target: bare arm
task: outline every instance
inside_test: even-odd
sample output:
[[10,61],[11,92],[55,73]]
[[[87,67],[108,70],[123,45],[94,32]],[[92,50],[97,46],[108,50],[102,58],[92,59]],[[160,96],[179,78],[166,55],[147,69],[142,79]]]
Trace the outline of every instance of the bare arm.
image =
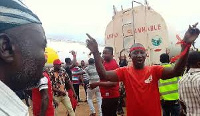
[[73,75],[82,75],[86,73],[83,71],[79,71],[81,72],[75,72],[71,74]]
[[69,85],[69,86],[72,90],[74,94],[73,96],[76,98],[77,96],[72,83],[71,82],[68,75],[65,76],[65,82],[67,83],[64,83]]
[[52,87],[52,90],[55,92],[60,92],[60,90],[55,88],[56,87]]
[[98,45],[95,39],[93,39],[88,33],[87,35],[89,39],[86,41],[87,45],[87,46],[93,54],[94,55],[95,63],[96,68],[99,75],[101,79],[105,79],[113,82],[117,82],[118,81],[118,77],[116,73],[113,71],[111,71],[107,72],[104,67],[102,63],[101,57],[99,53],[98,46]]
[[56,98],[53,98],[53,102],[56,108],[57,106],[58,108],[58,102],[54,99]]
[[120,64],[122,59],[121,58],[122,56],[121,55],[124,49],[123,48],[120,52],[119,61],[119,66]]
[[191,25],[187,31],[186,31],[183,41],[187,44],[187,45],[186,45],[182,44],[184,45],[181,46],[182,48],[181,52],[183,52],[186,48],[187,50],[185,54],[182,56],[180,58],[173,68],[164,68],[163,73],[161,78],[163,79],[167,79],[175,77],[182,75],[185,69],[185,66],[186,64],[189,51],[189,49],[187,48],[188,47],[186,46],[190,44],[190,45],[195,41],[199,34],[199,29],[197,28],[196,27],[198,23],[195,24],[195,26],[194,24],[192,28]]
[[74,94],[74,97],[78,97],[77,96],[72,83],[69,83],[72,90]]
[[72,65],[69,66],[70,69],[74,68],[77,62],[76,55],[75,51],[71,51],[72,57],[73,55]]
[[106,82],[98,82],[98,86],[107,87],[113,87],[119,84],[117,83],[119,82],[112,82],[108,81]]
[[59,91],[61,90],[54,88],[56,87],[52,87],[52,90],[55,92],[57,92],[63,95],[63,96],[67,94],[66,93],[62,91]]
[[[185,69],[185,67],[189,51],[188,49],[187,52],[187,53],[181,57],[175,65],[174,67],[168,67],[164,68],[163,73],[161,78],[164,79],[168,79],[182,75]],[[182,52],[185,48],[185,46],[182,46],[182,50],[181,50]]]
[[41,99],[42,104],[41,102],[41,107],[40,116],[45,116],[48,106],[49,102],[48,91],[48,89],[43,89],[41,90],[40,90],[42,101]]
[[119,83],[117,82],[112,82],[109,81],[105,82],[95,82],[90,84],[89,87],[89,88],[93,89],[97,87],[97,86],[108,87],[113,87],[117,85]]
[[121,60],[121,55],[124,50],[123,48],[120,52],[119,60]]

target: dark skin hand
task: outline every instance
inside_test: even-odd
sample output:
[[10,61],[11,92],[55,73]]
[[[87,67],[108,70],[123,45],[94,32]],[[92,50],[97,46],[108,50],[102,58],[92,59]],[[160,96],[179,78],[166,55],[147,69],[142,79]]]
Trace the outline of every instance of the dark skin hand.
[[112,82],[109,81],[105,82],[95,82],[88,85],[88,88],[93,89],[97,87],[97,86],[108,87],[114,87],[119,83],[115,82]]
[[[125,50],[126,49],[122,49],[120,52],[119,60],[121,60],[123,50],[124,52]],[[126,58],[125,54],[124,53],[124,58]]]
[[42,101],[41,107],[40,116],[45,116],[47,108],[48,108],[49,100],[48,93],[48,89],[44,89],[40,91],[42,99],[41,103]]
[[52,88],[54,92],[57,92],[63,96],[67,95],[66,94],[66,92],[60,91],[60,90],[53,87],[54,88]]
[[[179,59],[174,68],[164,68],[162,76],[162,79],[168,79],[174,77],[176,77],[182,75],[183,71],[184,73],[185,68],[188,55],[189,51],[189,49],[186,54]],[[190,25],[188,30],[187,30],[183,39],[184,42],[188,44],[191,44],[197,39],[200,32],[198,28],[195,27],[199,24],[197,23],[195,24],[191,27]],[[182,47],[181,51],[184,51],[186,47],[185,45],[180,46]]]
[[76,92],[75,91],[73,85],[69,79],[66,79],[66,84],[70,84],[69,85],[73,92],[73,97],[76,98],[77,98]]
[[186,108],[185,104],[181,101],[179,101],[179,102],[181,106],[180,112],[180,116],[186,116],[187,112],[186,113]]
[[58,103],[53,97],[53,101],[55,105],[55,107],[58,107]]
[[77,62],[76,56],[76,52],[72,50],[70,53],[72,54],[73,58],[72,63],[69,67],[70,69],[74,67],[75,67],[75,66]]
[[[87,35],[89,39],[86,40],[87,46],[93,54],[94,56],[96,68],[98,73],[101,78],[101,79],[105,79],[109,81],[115,82],[119,81],[118,78],[118,77],[115,71],[106,71],[102,64],[100,55],[99,54],[98,45],[95,39],[88,34],[85,35]],[[164,67],[162,74],[162,79],[167,79],[172,78],[178,76],[180,76],[183,72],[185,68],[187,58],[189,50],[187,50],[187,53],[180,58],[176,64],[175,67],[167,68]],[[186,32],[183,40],[186,44],[190,44],[194,42],[197,38],[200,32],[198,28],[196,28],[196,27],[198,23],[197,23],[192,26],[189,26],[189,28]],[[135,57],[140,57],[141,61],[139,60],[138,59],[140,65],[138,66],[133,66],[135,67],[142,68],[144,67],[144,63],[142,63],[143,56],[147,54],[145,53],[140,52],[142,51],[137,51],[138,54],[134,54],[136,55]],[[185,45],[182,45],[182,50],[183,52],[186,47]],[[130,54],[130,57],[132,58],[132,62],[133,60],[134,56]],[[134,62],[133,65],[135,65]],[[140,45],[139,47],[141,47]],[[134,50],[133,52],[135,52]],[[144,58],[146,58],[145,56]]]

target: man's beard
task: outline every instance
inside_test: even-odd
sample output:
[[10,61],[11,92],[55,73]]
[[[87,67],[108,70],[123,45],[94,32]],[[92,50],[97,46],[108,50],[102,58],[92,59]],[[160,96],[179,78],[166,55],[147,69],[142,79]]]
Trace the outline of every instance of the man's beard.
[[37,72],[37,68],[38,68],[36,64],[39,64],[37,63],[32,59],[26,59],[21,62],[23,62],[23,66],[22,66],[20,71],[18,71],[14,74],[12,75],[10,79],[11,83],[10,88],[14,90],[20,90],[29,89],[33,88],[37,86],[39,81],[42,76],[42,70],[39,72]]
[[35,59],[36,56],[34,56],[29,48],[24,46],[20,49],[22,49],[22,67],[19,68],[21,69],[15,72],[15,73],[10,76],[10,83],[9,87],[13,90],[20,90],[31,89],[37,86],[41,77],[42,77],[43,68],[41,60]]

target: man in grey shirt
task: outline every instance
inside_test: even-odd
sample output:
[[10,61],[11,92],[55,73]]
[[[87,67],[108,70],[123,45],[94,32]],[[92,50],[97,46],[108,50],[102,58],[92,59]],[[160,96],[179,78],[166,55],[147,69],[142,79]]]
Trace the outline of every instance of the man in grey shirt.
[[[93,101],[92,99],[94,94],[96,95],[96,99],[98,104],[99,116],[103,116],[102,115],[101,107],[102,101],[101,95],[99,87],[97,87],[93,89],[88,88],[87,91],[87,99],[90,109],[92,113],[91,112],[91,116],[95,116],[96,115],[94,106],[93,105]],[[91,57],[88,61],[89,65],[85,68],[85,72],[88,76],[89,82],[89,84],[96,82],[99,82],[100,80],[100,79],[96,70],[96,68],[94,64],[94,59],[92,58]]]

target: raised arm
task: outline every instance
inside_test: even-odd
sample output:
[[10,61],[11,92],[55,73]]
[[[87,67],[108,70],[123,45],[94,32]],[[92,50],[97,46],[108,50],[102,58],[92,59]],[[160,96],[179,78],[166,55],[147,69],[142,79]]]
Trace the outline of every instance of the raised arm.
[[70,69],[74,68],[77,62],[76,56],[76,52],[72,50],[70,53],[72,54],[73,58],[72,63],[69,67]]
[[200,32],[198,28],[196,28],[196,27],[198,23],[195,24],[191,27],[190,25],[189,28],[186,32],[184,37],[181,43],[182,43],[181,48],[182,48],[181,50],[181,54],[180,58],[177,62],[173,68],[164,68],[163,73],[161,78],[163,79],[167,79],[175,77],[182,75],[185,69],[185,66],[186,64],[189,51],[189,49],[191,45],[197,38]]
[[122,58],[121,59],[122,55],[122,52],[126,49],[122,49],[120,52],[119,59],[119,65],[120,65]]
[[126,49],[122,49],[120,52],[119,60],[121,60],[122,52]]
[[116,71],[106,71],[102,63],[102,60],[100,54],[99,55],[98,45],[95,39],[93,38],[88,34],[85,35],[87,35],[89,39],[86,40],[87,46],[90,50],[94,57],[95,61],[95,65],[100,78],[103,79],[110,80],[108,81],[116,82],[118,81],[118,77],[116,73],[114,72]]

